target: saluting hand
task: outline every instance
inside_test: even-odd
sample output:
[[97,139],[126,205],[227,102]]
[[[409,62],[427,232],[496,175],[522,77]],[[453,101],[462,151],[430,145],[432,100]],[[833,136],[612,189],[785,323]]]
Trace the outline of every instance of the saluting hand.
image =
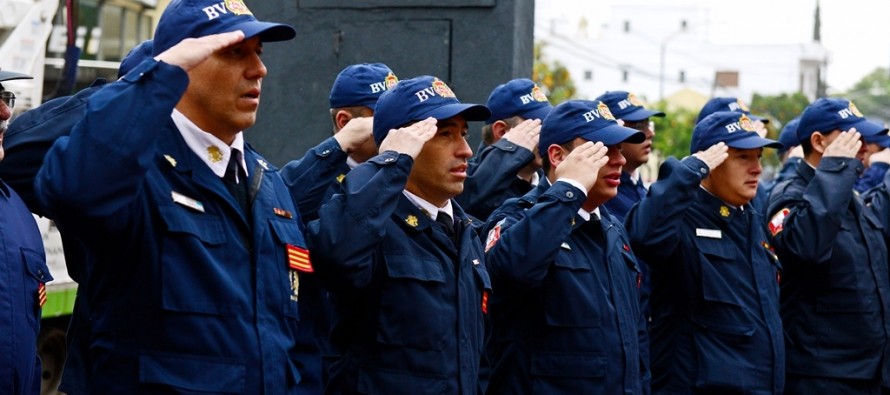
[[851,128],[850,131],[842,132],[824,149],[823,157],[831,157],[854,158],[860,149],[862,144],[860,138],[860,133],[855,130],[855,128]]
[[573,149],[560,164],[555,168],[555,174],[557,178],[567,178],[578,182],[584,186],[588,191],[593,187],[598,177],[599,169],[606,165],[609,161],[608,152],[608,147],[604,146],[602,142],[593,143],[589,141]]
[[414,158],[422,151],[423,145],[435,135],[438,129],[436,119],[431,117],[402,128],[390,130],[387,136],[381,143],[379,148],[379,152],[392,151],[408,155]]
[[187,72],[196,67],[214,53],[219,50],[235,44],[244,39],[244,33],[239,30],[237,31],[210,35],[198,38],[187,38],[155,57],[156,60],[164,62],[168,64],[178,66]]
[[728,156],[728,147],[722,142],[713,145],[706,150],[697,152],[693,156],[703,161],[708,167],[712,171],[726,160]]
[[522,122],[505,133],[502,138],[507,140],[519,146],[534,152],[538,144],[541,127],[541,121],[536,119],[530,119]]
[[350,119],[342,129],[333,136],[345,153],[351,153],[360,147],[369,140],[373,139],[373,117],[355,117]]

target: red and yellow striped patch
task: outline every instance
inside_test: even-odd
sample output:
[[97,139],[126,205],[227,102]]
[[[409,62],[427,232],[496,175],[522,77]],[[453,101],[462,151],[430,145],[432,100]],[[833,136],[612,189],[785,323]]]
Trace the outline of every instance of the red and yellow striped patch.
[[291,269],[309,273],[314,272],[310,259],[309,252],[308,250],[291,244],[286,244],[286,251],[288,259],[288,264]]
[[43,283],[39,283],[38,290],[38,299],[39,307],[42,308],[45,304],[47,300],[47,296],[45,284]]
[[481,307],[483,314],[487,314],[488,312],[488,303],[489,295],[488,291],[483,291],[481,306]]

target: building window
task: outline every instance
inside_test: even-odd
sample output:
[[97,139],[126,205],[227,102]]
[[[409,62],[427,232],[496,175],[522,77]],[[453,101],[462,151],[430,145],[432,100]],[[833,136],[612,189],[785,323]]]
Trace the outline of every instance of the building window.
[[622,70],[622,82],[628,82],[629,76],[629,72],[626,70]]
[[629,20],[625,20],[623,29],[625,33],[630,32],[630,22]]
[[679,75],[678,79],[680,83],[685,83],[686,81],[686,75],[684,70],[680,70],[682,71],[679,71]]
[[583,74],[583,79],[586,81],[591,81],[592,79],[592,70],[585,70]]

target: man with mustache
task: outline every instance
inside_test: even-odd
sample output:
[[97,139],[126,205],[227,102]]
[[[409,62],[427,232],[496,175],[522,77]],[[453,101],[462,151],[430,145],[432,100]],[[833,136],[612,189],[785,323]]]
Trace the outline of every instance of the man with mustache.
[[351,170],[344,178],[342,191],[320,209],[318,219],[309,223],[313,265],[329,292],[336,312],[330,340],[341,354],[332,365],[326,394],[376,393],[413,393],[470,394],[479,392],[479,371],[484,335],[484,318],[491,289],[476,226],[452,198],[462,192],[471,150],[467,142],[467,121],[483,121],[491,114],[485,106],[461,103],[445,82],[429,75],[401,81],[381,95],[374,111],[373,132],[380,154]]
[[540,133],[539,150],[546,176],[534,190],[519,198],[509,200],[491,216],[487,224],[486,258],[495,291],[490,300],[493,334],[486,350],[493,369],[487,394],[648,394],[648,372],[641,349],[645,342],[645,324],[639,301],[640,270],[623,227],[602,205],[617,194],[624,159],[619,148],[622,143],[641,143],[645,137],[641,132],[618,125],[605,102],[572,100],[556,106],[545,120]]
[[[40,329],[41,309],[46,301],[45,284],[53,279],[46,265],[43,243],[36,223],[30,211],[17,193],[0,179],[0,305],[4,306],[0,315],[0,393],[16,395],[39,394],[41,384],[41,364],[37,354],[37,337]],[[3,138],[15,104],[15,95],[0,84],[0,160],[4,158]],[[32,78],[24,74],[0,70],[0,81]]]
[[653,394],[782,394],[784,379],[784,347],[779,309],[779,263],[772,251],[763,228],[764,219],[750,204],[756,193],[762,168],[760,161],[763,147],[781,147],[776,141],[763,138],[756,132],[753,120],[742,112],[713,112],[694,127],[690,149],[693,155],[681,160],[670,158],[660,167],[659,180],[650,187],[648,196],[629,212],[626,224],[635,252],[650,264],[652,289],[651,300],[650,350]]

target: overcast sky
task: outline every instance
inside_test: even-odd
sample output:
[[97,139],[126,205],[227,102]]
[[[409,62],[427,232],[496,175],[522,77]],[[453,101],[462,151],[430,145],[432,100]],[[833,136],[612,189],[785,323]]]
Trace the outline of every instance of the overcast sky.
[[[877,67],[890,67],[890,0],[820,0],[822,28],[822,43],[832,53],[827,75],[829,85],[836,91],[846,90]],[[813,31],[813,16],[816,0],[755,0],[737,1],[715,0],[672,0],[672,4],[694,4],[710,8],[713,24],[711,30],[712,41],[738,44],[781,43],[796,43],[807,42],[811,39]],[[609,20],[608,7],[620,0],[536,0],[536,16],[549,15],[559,15],[576,18],[582,15],[589,19],[591,27],[602,25]],[[664,4],[664,0],[626,0],[622,3],[645,4]]]

